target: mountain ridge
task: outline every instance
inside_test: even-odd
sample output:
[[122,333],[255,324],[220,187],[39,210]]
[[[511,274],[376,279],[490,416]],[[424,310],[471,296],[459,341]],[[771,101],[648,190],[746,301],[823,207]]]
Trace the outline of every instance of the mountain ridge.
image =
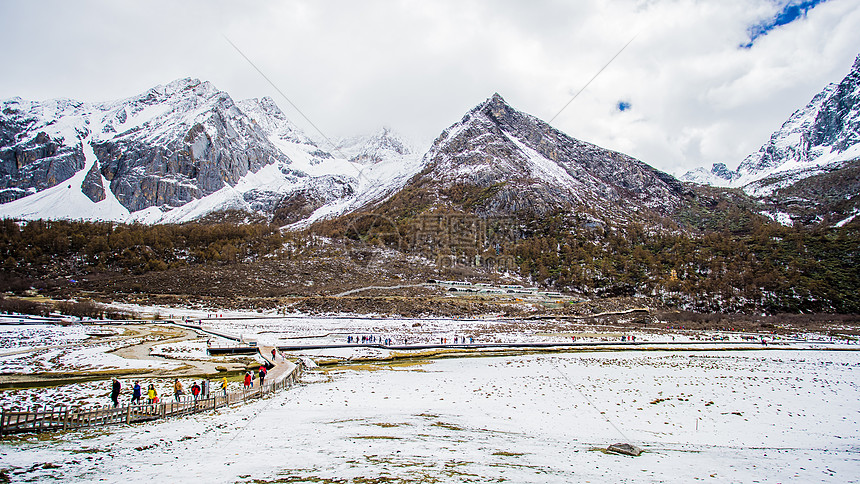
[[[341,139],[325,149],[295,126],[270,97],[235,100],[209,82],[186,77],[154,87],[138,95],[115,101],[88,103],[71,100],[28,101],[17,98],[2,101],[0,129],[0,203],[0,216],[31,218],[79,218],[150,223],[182,223],[225,210],[240,211],[297,229],[347,214],[411,205],[410,211],[451,208],[484,216],[543,215],[560,210],[586,211],[622,220],[636,220],[643,215],[672,218],[698,204],[696,188],[633,157],[573,138],[536,117],[514,109],[496,92],[441,132],[426,152],[420,152],[387,127],[369,135]],[[851,72],[841,83],[830,85],[784,124],[760,150],[742,162],[743,174],[720,164],[700,176],[723,178],[731,186],[740,185],[760,205],[757,210],[777,220],[819,224],[828,214],[815,213],[813,197],[798,205],[795,195],[778,195],[799,178],[827,174],[852,161],[860,120],[860,55]],[[852,209],[830,197],[826,210],[850,217]],[[802,164],[796,171],[787,170],[786,160]],[[813,158],[820,161],[811,168],[803,164]],[[826,159],[825,148],[839,155]],[[418,193],[420,204],[408,199]]]
[[[93,103],[64,100],[43,102],[38,122],[23,123],[22,116],[2,118],[6,153],[23,150],[20,138],[42,147],[31,158],[47,159],[59,152],[76,163],[45,165],[66,167],[60,176],[44,175],[42,185],[14,178],[8,169],[4,197],[11,202],[0,205],[0,215],[30,218],[75,217],[71,212],[51,214],[28,201],[47,200],[55,208],[71,188],[61,191],[55,187],[85,168],[84,177],[73,182],[93,204],[112,205],[110,210],[87,209],[118,219],[148,223],[174,223],[202,217],[221,206],[225,209],[257,212],[281,223],[303,225],[381,203],[429,168],[436,168],[442,184],[454,179],[479,186],[504,185],[492,199],[496,209],[506,213],[525,209],[543,213],[574,202],[581,205],[606,200],[603,208],[614,211],[613,202],[623,205],[623,212],[661,208],[683,190],[674,178],[628,156],[571,138],[535,117],[520,112],[508,105],[497,92],[445,130],[423,156],[387,127],[369,136],[346,139],[324,150],[292,124],[270,97],[236,101],[207,81],[185,78],[152,88],[141,94],[116,101]],[[483,159],[494,164],[475,178],[466,174]],[[28,114],[38,102],[18,101],[18,114]],[[64,129],[41,135],[32,132],[59,123]],[[470,153],[454,154],[463,144],[474,144]],[[457,130],[467,130],[470,139],[458,138]],[[92,148],[92,156],[87,158],[85,144]],[[32,196],[49,188],[54,190],[37,197]],[[603,173],[595,178],[592,169]]]

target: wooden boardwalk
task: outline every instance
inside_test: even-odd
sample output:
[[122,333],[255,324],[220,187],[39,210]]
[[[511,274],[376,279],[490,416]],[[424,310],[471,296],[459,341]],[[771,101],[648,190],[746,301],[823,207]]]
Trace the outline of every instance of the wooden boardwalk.
[[86,408],[62,406],[42,408],[38,407],[22,410],[0,409],[0,436],[26,432],[60,431],[117,424],[128,424],[155,420],[213,410],[260,397],[291,387],[298,382],[303,366],[285,360],[283,355],[277,354],[277,358],[272,358],[272,347],[262,347],[260,351],[261,356],[273,366],[264,380],[264,385],[232,392],[220,390],[210,391],[210,395],[206,398],[183,397],[179,402],[167,402],[114,407],[110,406]]

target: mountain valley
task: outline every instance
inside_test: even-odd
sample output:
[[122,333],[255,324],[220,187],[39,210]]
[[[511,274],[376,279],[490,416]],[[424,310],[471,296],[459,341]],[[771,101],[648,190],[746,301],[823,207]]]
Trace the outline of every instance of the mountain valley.
[[[573,138],[535,117],[516,110],[495,93],[443,131],[424,154],[386,127],[373,134],[329,142],[313,140],[296,127],[269,97],[237,101],[205,80],[181,79],[124,100],[100,103],[57,100],[38,102],[14,98],[1,102],[0,135],[0,214],[5,218],[0,249],[4,290],[9,296],[35,292],[52,297],[106,300],[166,300],[193,305],[215,300],[223,307],[396,314],[529,314],[566,305],[521,302],[514,297],[486,301],[422,286],[429,278],[537,287],[561,291],[569,304],[623,298],[656,308],[709,312],[778,313],[860,313],[855,295],[860,285],[860,224],[857,220],[860,182],[857,156],[859,61],[848,77],[828,87],[806,107],[796,112],[758,153],[749,156],[735,172],[721,164],[685,177],[727,187],[681,181],[629,156]],[[372,291],[356,299],[336,295],[369,286],[393,288]]]

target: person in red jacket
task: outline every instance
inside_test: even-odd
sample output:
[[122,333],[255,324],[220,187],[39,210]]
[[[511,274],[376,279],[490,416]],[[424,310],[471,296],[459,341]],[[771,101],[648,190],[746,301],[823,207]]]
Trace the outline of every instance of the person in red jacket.
[[191,388],[191,390],[193,397],[195,404],[201,392],[201,389],[200,384],[199,386],[197,382],[194,382]]
[[251,388],[253,384],[252,377],[251,373],[246,371],[246,374],[244,380],[244,385],[245,389]]

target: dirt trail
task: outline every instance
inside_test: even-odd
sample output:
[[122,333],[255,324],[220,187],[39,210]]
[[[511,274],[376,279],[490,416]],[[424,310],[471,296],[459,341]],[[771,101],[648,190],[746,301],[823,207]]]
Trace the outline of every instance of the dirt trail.
[[[163,356],[154,356],[150,354],[154,345],[159,345],[206,338],[209,336],[202,336],[194,330],[174,326],[167,328],[161,326],[161,334],[167,338],[151,341],[145,341],[141,343],[124,347],[111,351],[115,355],[128,359],[163,361],[169,361],[181,364],[181,368],[173,369],[151,369],[144,372],[148,376],[167,376],[176,377],[195,376],[203,374],[219,374],[218,368],[225,368],[229,371],[239,371],[245,368],[244,363],[186,359],[176,359]],[[144,332],[143,337],[157,335],[149,326],[140,327]]]
[[179,328],[170,328],[160,327],[158,332],[153,331],[153,328],[148,326],[140,326],[132,328],[137,332],[136,336],[144,338],[162,336],[162,339],[144,341],[138,344],[126,346],[109,352],[128,359],[149,360],[163,360],[164,358],[150,356],[150,352],[154,345],[172,343],[200,338],[195,331]]

